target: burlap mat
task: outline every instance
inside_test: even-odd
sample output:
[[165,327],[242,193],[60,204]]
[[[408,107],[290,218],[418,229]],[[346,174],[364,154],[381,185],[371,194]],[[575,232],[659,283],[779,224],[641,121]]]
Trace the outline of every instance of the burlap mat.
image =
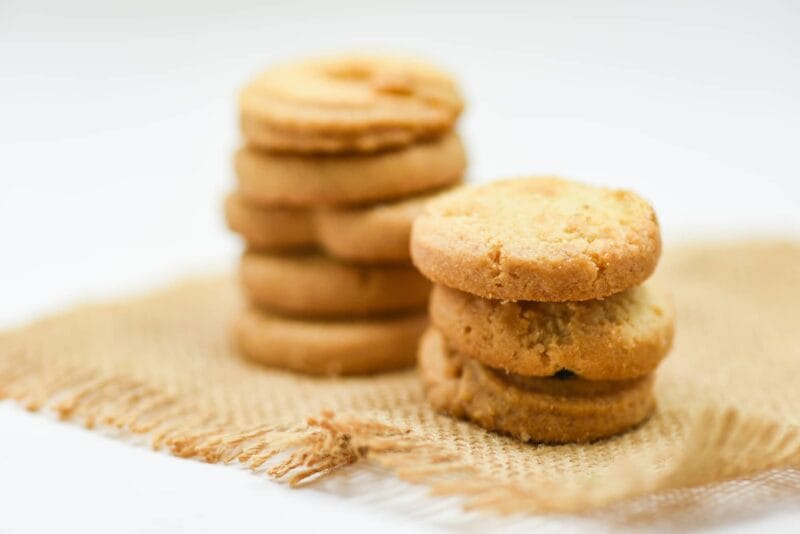
[[[800,351],[797,338],[800,327],[800,245],[747,243],[726,245],[712,244],[667,250],[656,278],[673,290],[679,315],[675,349],[658,373],[658,413],[636,431],[591,445],[529,446],[431,412],[423,402],[422,390],[413,372],[340,380],[308,378],[258,367],[239,358],[229,345],[227,325],[241,303],[233,278],[186,282],[151,296],[82,307],[0,335],[0,398],[16,399],[30,409],[53,408],[63,417],[83,421],[89,428],[103,424],[151,436],[155,447],[166,447],[176,455],[216,462],[238,462],[296,484],[360,459],[374,461],[406,479],[428,484],[438,493],[464,495],[467,507],[504,512],[583,512],[600,509],[614,517],[643,518],[724,497],[726,485],[670,492],[739,477],[766,477],[774,485],[800,492],[800,479],[793,470],[767,476],[767,470],[800,466]],[[660,496],[632,500],[656,492]]]

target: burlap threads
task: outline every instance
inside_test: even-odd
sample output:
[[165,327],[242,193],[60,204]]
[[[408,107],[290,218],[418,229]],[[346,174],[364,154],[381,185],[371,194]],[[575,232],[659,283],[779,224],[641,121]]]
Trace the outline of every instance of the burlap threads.
[[[547,446],[524,444],[433,413],[425,404],[414,372],[341,379],[312,378],[263,368],[242,359],[232,350],[227,336],[229,323],[241,305],[233,277],[185,282],[150,296],[80,307],[0,335],[0,398],[13,399],[31,410],[54,409],[62,418],[82,421],[89,429],[102,424],[150,437],[155,448],[166,448],[176,455],[212,462],[240,462],[257,471],[298,484],[352,462],[368,460],[388,468],[402,478],[429,485],[436,494],[463,495],[468,508],[505,513],[584,512],[604,508],[603,514],[640,519],[683,509],[693,502],[714,499],[726,486],[702,486],[741,477],[762,476],[771,469],[800,467],[800,350],[797,339],[800,328],[800,244],[751,242],[743,244],[702,244],[666,251],[656,279],[674,292],[678,315],[675,350],[660,369],[656,390],[658,413],[641,427],[619,437],[588,445]],[[781,480],[800,494],[800,477],[784,476]]]

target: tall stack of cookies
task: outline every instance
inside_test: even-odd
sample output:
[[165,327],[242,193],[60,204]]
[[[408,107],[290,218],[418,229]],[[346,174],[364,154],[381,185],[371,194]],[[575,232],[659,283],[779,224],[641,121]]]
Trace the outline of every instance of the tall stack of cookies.
[[659,227],[652,206],[631,192],[598,188],[554,178],[532,178],[493,182],[484,186],[460,189],[431,203],[413,225],[412,254],[414,264],[435,284],[430,304],[431,326],[420,343],[419,364],[430,405],[439,410],[526,441],[557,443],[590,441],[618,434],[641,423],[654,410],[653,384],[654,372],[671,347],[674,328],[674,314],[670,296],[645,281],[656,267],[661,247]]
[[462,145],[453,128],[463,106],[454,82],[438,69],[423,62],[393,57],[347,56],[300,61],[271,68],[250,82],[240,94],[240,120],[245,143],[234,156],[238,187],[225,201],[228,226],[243,237],[247,247],[241,261],[241,280],[249,305],[236,322],[234,335],[243,355],[265,364],[313,374],[356,374],[390,370],[414,364],[417,342],[427,323],[426,309],[431,285],[410,263],[409,242],[412,221],[428,198],[461,181],[466,162]]

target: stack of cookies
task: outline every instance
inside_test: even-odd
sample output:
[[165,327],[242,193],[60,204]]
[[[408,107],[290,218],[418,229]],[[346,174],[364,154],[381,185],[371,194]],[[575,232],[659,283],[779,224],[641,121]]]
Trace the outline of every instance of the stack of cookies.
[[592,187],[555,178],[531,178],[496,182],[456,191],[432,202],[414,224],[411,243],[413,262],[435,284],[430,304],[431,326],[420,343],[419,363],[429,402],[438,410],[526,441],[557,443],[590,441],[618,434],[642,422],[654,409],[653,387],[654,371],[672,346],[674,315],[670,297],[649,283],[642,285],[656,267],[661,247],[659,227],[652,206],[631,192]]
[[453,128],[463,106],[455,84],[446,74],[422,62],[391,57],[345,56],[296,62],[272,68],[251,81],[240,95],[240,120],[245,143],[234,156],[238,187],[225,201],[228,226],[243,237],[247,247],[241,262],[241,282],[250,305],[237,320],[234,335],[243,355],[269,365],[315,374],[355,374],[390,370],[414,364],[417,342],[427,323],[426,309],[431,285],[410,263],[409,241],[412,222],[428,198],[461,181],[466,162],[462,145]]

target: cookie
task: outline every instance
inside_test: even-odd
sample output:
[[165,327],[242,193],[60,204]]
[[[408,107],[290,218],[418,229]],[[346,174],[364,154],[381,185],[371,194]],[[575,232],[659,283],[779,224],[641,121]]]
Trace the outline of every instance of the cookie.
[[247,252],[242,256],[240,278],[246,295],[253,304],[265,309],[294,315],[312,317],[346,316],[426,309],[431,284],[410,265],[360,265],[343,263],[316,252],[311,252],[295,254],[268,254]]
[[660,254],[661,244],[659,227],[653,208],[632,192],[594,187],[556,178],[524,178],[493,182],[485,185],[458,190],[428,205],[425,213],[416,219],[412,232],[411,248],[413,263],[432,281],[486,298],[539,301],[575,301],[601,298],[640,284],[653,272]]
[[417,341],[428,323],[424,313],[375,319],[330,321],[321,320],[313,321],[283,317],[250,308],[243,311],[234,324],[234,340],[243,354],[250,359],[270,366],[312,374],[331,375],[365,374],[400,369],[415,364]]
[[313,217],[309,210],[278,207],[271,207],[255,206],[249,203],[239,193],[232,193],[225,199],[225,213],[227,224],[231,230],[241,235],[250,250],[269,251],[309,247],[316,243]]
[[558,303],[489,300],[439,285],[434,287],[429,308],[431,321],[445,337],[453,349],[488,366],[521,375],[534,376],[550,376],[562,370],[568,370],[588,380],[615,380],[639,377],[653,372],[671,348],[674,332],[674,309],[669,295],[646,284],[623,291],[601,300]]
[[422,212],[426,203],[441,193],[437,192],[404,198],[397,201],[347,209],[322,208],[316,214],[316,226],[320,245],[330,254],[343,259],[353,261],[384,262],[410,262],[410,252],[409,247],[411,227],[415,218]]
[[589,442],[619,434],[643,422],[654,411],[655,403],[652,391],[654,375],[621,381],[588,381],[572,376],[566,378],[552,377],[546,378],[509,375],[485,366],[475,360],[462,356],[448,348],[441,334],[436,329],[430,329],[423,335],[418,353],[419,368],[426,391],[427,400],[435,410],[468,419],[487,429],[507,434],[522,440],[546,443]]
[[434,138],[452,128],[464,105],[453,80],[437,68],[418,60],[387,56],[365,55],[346,55],[299,61],[276,66],[264,72],[249,83],[241,93],[239,102],[242,133],[249,144],[271,151],[312,153],[370,152],[409,145],[420,140]]
[[459,182],[466,165],[466,157],[460,140],[456,134],[449,134],[430,142],[415,144],[402,150],[367,155],[325,156],[301,156],[273,154],[245,146],[235,154],[235,167],[240,191],[251,203],[303,207],[330,205],[346,205],[372,203],[410,195],[453,184]]

